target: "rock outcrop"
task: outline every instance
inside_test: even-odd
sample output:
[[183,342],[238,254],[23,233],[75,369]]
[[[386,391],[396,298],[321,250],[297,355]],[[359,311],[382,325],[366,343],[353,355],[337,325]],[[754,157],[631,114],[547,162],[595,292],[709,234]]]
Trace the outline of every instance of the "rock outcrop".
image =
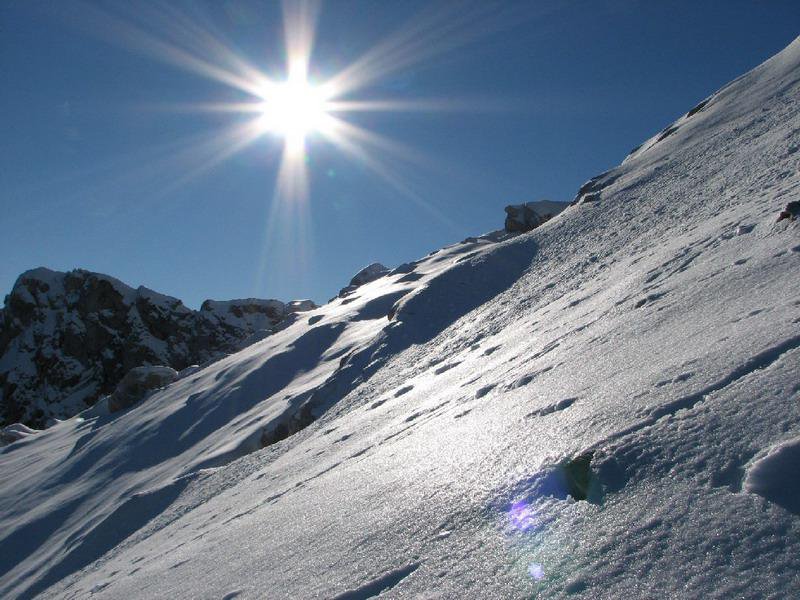
[[800,215],[800,201],[790,201],[786,206],[783,211],[779,215],[777,221],[779,222],[784,219],[789,219],[793,221]]
[[362,285],[369,283],[382,277],[391,271],[381,263],[375,262],[365,267],[353,276],[349,285],[341,289],[338,295],[340,297],[346,296]]
[[109,412],[114,413],[129,407],[139,402],[151,391],[165,387],[177,379],[178,374],[173,368],[162,366],[141,366],[130,370],[122,379],[113,393],[108,397],[107,402]]
[[564,210],[569,205],[566,203],[545,200],[515,205],[510,205],[505,207],[506,217],[504,226],[506,232],[513,233],[527,232],[541,225]]
[[18,422],[41,429],[53,418],[67,418],[94,404],[101,397],[112,393],[125,375],[135,367],[161,365],[180,370],[194,364],[202,364],[241,349],[247,341],[255,341],[292,321],[296,313],[316,308],[311,301],[282,302],[277,300],[245,299],[222,302],[207,300],[198,312],[188,308],[179,300],[142,287],[134,289],[111,277],[78,269],[65,273],[39,268],[24,273],[19,277],[0,312],[0,426]]

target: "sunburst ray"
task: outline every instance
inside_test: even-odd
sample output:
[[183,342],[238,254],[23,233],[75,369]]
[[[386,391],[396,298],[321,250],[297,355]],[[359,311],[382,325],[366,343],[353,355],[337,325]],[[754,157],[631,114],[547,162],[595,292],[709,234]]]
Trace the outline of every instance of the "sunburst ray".
[[[362,113],[433,112],[486,109],[487,103],[455,99],[417,98],[358,98],[359,92],[366,92],[378,81],[411,66],[449,52],[514,22],[514,13],[495,1],[433,5],[400,27],[340,71],[316,82],[311,76],[316,31],[321,4],[315,0],[284,0],[282,4],[285,70],[281,75],[265,74],[234,50],[208,23],[199,7],[194,6],[193,15],[171,4],[157,2],[132,8],[121,4],[108,11],[95,5],[84,6],[95,35],[160,61],[201,76],[244,94],[248,98],[227,102],[196,102],[158,105],[150,108],[192,112],[246,115],[216,137],[171,155],[165,164],[182,164],[181,176],[172,178],[163,188],[163,195],[203,174],[266,135],[282,138],[283,150],[278,164],[272,166],[276,174],[265,230],[265,248],[273,246],[275,235],[298,235],[296,240],[282,240],[300,255],[308,248],[308,213],[310,194],[308,152],[314,138],[327,142],[367,168],[403,198],[414,203],[445,225],[457,230],[454,221],[415,191],[407,173],[401,176],[397,165],[432,168],[438,161],[410,147],[355,124],[347,117]],[[256,277],[263,278],[263,258]],[[391,166],[383,157],[391,157]]]

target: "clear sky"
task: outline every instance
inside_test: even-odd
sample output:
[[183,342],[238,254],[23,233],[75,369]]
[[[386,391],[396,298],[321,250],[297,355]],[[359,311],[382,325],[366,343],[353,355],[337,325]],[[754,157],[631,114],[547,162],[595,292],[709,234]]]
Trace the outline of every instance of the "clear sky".
[[197,108],[264,101],[243,88],[256,72],[278,82],[286,78],[283,14],[279,2],[226,0],[161,4],[89,3],[4,0],[0,4],[0,294],[7,293],[20,272],[40,265],[60,270],[85,267],[180,298],[195,309],[206,298],[270,297],[328,299],[362,266],[377,260],[391,267],[461,239],[503,226],[503,205],[544,198],[569,201],[582,181],[620,162],[627,152],[724,84],[785,47],[800,31],[800,3],[790,1],[535,1],[470,4],[337,0],[321,4],[308,80],[320,84],[360,59],[368,78],[339,100],[389,102],[404,109],[341,113],[361,133],[338,144],[319,132],[309,132],[301,162],[308,177],[308,193],[275,193],[285,139],[273,129],[239,142],[254,115]]

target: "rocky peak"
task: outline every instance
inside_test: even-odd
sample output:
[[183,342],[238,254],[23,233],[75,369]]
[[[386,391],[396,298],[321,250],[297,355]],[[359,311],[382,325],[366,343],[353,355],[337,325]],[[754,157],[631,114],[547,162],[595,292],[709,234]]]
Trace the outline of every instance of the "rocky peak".
[[161,294],[142,286],[133,288],[112,277],[80,269],[64,273],[38,267],[19,276],[0,313],[0,425],[19,421],[35,427],[42,427],[52,418],[66,418],[92,405],[101,397],[110,393],[131,369],[142,366],[167,365],[178,370],[193,364],[202,364],[240,349],[245,341],[259,339],[285,324],[296,313],[317,308],[308,300],[285,303],[278,300],[247,299],[222,302],[207,300],[199,312],[186,307],[179,299]]

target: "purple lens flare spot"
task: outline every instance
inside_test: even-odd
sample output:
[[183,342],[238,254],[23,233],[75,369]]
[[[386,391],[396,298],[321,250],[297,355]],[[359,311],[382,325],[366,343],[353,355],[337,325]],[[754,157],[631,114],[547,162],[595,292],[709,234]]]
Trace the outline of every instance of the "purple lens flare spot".
[[534,580],[538,581],[544,578],[545,574],[544,575],[544,570],[542,565],[538,563],[531,563],[528,567],[528,573]]
[[534,509],[531,505],[524,501],[519,501],[512,505],[508,513],[509,524],[515,529],[522,531],[526,531],[536,526],[537,521]]

